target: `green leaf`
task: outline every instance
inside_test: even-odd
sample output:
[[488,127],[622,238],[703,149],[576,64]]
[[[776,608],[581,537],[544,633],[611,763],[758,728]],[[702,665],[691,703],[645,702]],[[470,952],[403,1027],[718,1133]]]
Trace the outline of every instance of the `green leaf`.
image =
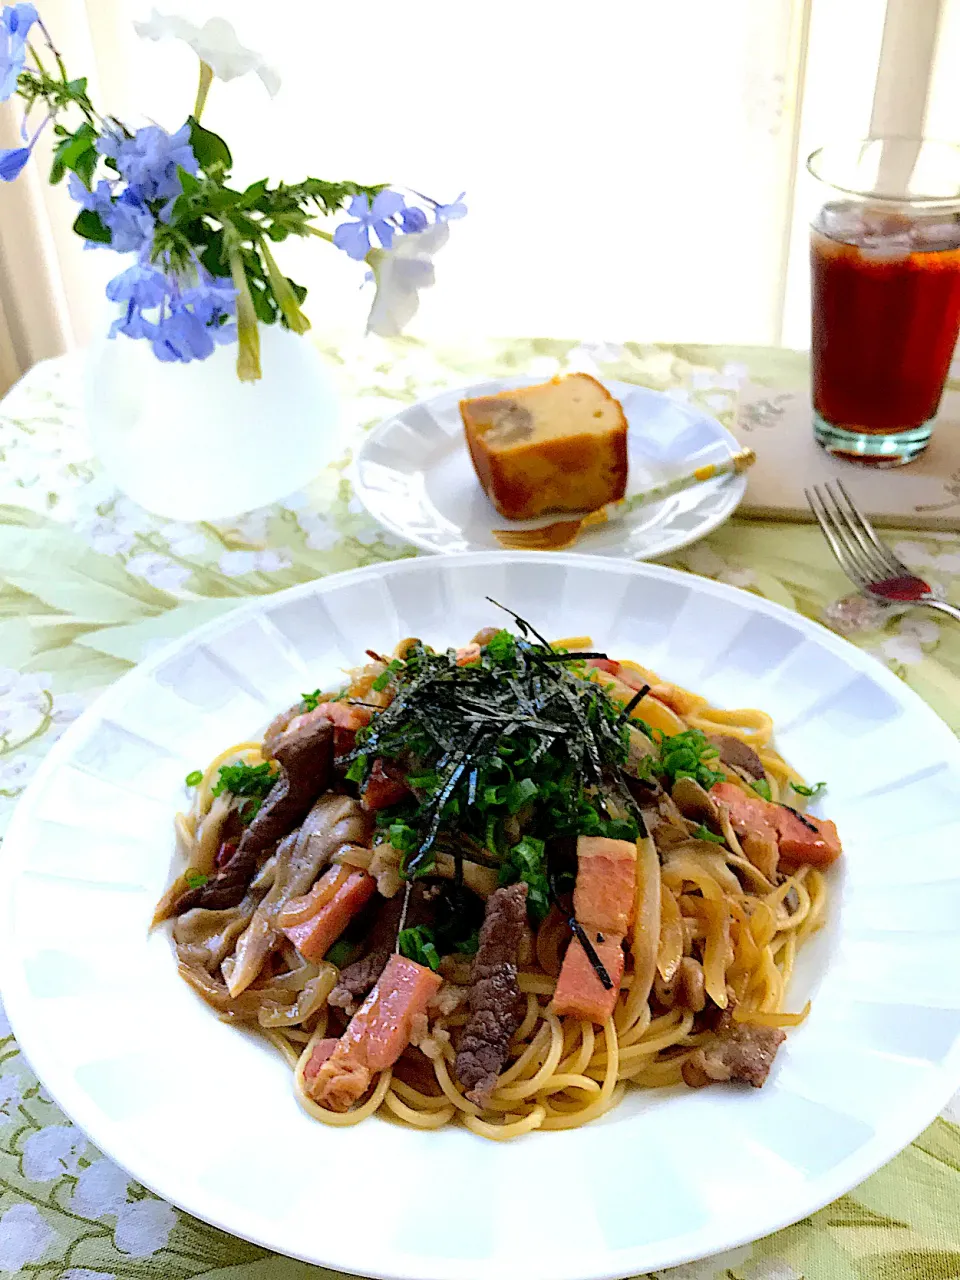
[[254,309],[257,319],[264,323],[271,324],[276,321],[277,307],[272,294],[259,282],[255,280],[250,280],[250,288]]
[[92,145],[82,152],[76,159],[73,166],[74,171],[88,189],[91,187],[93,175],[97,166],[99,154]]
[[66,132],[54,150],[54,158],[51,169],[50,181],[54,184],[60,181],[67,170],[75,170],[88,187],[99,157],[95,145],[98,135],[96,130],[89,123],[83,122],[74,133]]
[[86,239],[96,243],[110,244],[112,240],[112,233],[102,221],[99,215],[91,210],[82,210],[78,215],[73,225],[74,232]]
[[190,143],[200,168],[206,172],[217,165],[224,173],[232,169],[232,155],[225,141],[218,135],[202,127],[192,115],[187,119],[190,130]]
[[229,274],[229,264],[225,254],[223,233],[220,229],[211,234],[207,244],[199,256],[202,264],[213,276],[222,277]]
[[259,202],[267,191],[268,183],[268,179],[262,179],[246,187],[242,194],[242,202],[245,207],[250,208],[254,208],[258,207]]
[[87,93],[88,81],[87,77],[81,77],[67,82],[66,88],[74,97],[82,97]]

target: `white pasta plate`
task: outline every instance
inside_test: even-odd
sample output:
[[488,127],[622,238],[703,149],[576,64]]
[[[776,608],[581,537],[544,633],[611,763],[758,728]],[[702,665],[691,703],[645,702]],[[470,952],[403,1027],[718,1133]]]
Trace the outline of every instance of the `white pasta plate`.
[[[960,744],[930,708],[875,660],[796,614],[744,592],[659,567],[581,556],[486,553],[399,561],[325,579],[254,601],[178,640],[117,682],[55,745],[16,811],[0,864],[0,970],[4,1003],[22,1048],[50,1092],[97,1146],[159,1195],[231,1233],[325,1267],[401,1280],[597,1280],[646,1272],[726,1250],[794,1222],[850,1189],[904,1147],[941,1110],[960,1080]],[[168,936],[147,926],[173,868],[172,818],[184,803],[183,776],[229,743],[247,738],[305,689],[333,683],[370,646],[383,650],[411,634],[438,646],[460,643],[496,618],[487,595],[518,609],[548,636],[587,634],[611,654],[633,658],[725,707],[762,707],[775,717],[779,749],[806,777],[830,782],[814,811],[837,821],[846,855],[830,872],[829,923],[802,951],[787,997],[791,1009],[813,1001],[808,1021],[790,1032],[764,1088],[633,1090],[602,1120],[572,1131],[530,1134],[510,1143],[491,1143],[456,1125],[431,1133],[372,1118],[353,1128],[324,1127],[298,1108],[287,1065],[265,1040],[219,1021],[177,974]]]
[[[458,401],[535,383],[537,379],[520,377],[488,381],[435,396],[407,407],[375,428],[360,444],[353,470],[355,492],[372,517],[386,528],[424,550],[443,553],[479,551],[498,547],[493,528],[527,529],[548,523],[557,516],[528,521],[508,521],[498,514],[478,484],[464,437]],[[608,380],[603,384],[622,404],[628,423],[628,497],[700,467],[721,462],[740,447],[734,437],[715,419],[664,394],[632,384]],[[741,475],[725,475],[640,508],[583,535],[577,549],[584,554],[642,560],[664,555],[706,535],[731,515],[743,497],[747,480]]]

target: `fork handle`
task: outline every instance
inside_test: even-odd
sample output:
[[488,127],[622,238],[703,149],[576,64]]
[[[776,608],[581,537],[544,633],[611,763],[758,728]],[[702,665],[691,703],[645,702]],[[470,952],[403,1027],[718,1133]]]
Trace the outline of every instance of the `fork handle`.
[[935,598],[927,598],[917,602],[928,608],[941,612],[960,622],[960,608]]

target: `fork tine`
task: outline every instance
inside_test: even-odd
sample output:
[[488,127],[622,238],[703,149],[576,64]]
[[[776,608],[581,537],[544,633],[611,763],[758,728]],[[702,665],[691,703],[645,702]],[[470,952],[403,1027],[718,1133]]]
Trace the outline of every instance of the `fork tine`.
[[891,576],[891,571],[882,554],[878,553],[874,545],[865,535],[862,528],[863,518],[859,510],[852,514],[828,482],[824,486],[825,495],[832,507],[831,512],[836,522],[843,527],[847,542],[855,552],[863,570],[871,582],[881,581]]
[[867,585],[869,580],[861,566],[859,558],[853,553],[841,527],[836,522],[819,486],[814,486],[812,490],[804,490],[807,501],[840,567],[855,584],[861,588]]
[[856,505],[840,480],[836,480],[835,484],[845,501],[848,514],[855,522],[861,533],[879,554],[880,560],[887,572],[894,577],[913,576],[912,572],[878,536],[871,522]]

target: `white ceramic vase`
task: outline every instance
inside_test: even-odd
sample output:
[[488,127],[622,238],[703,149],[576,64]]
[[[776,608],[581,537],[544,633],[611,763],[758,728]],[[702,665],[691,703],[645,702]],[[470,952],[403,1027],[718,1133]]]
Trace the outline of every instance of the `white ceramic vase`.
[[334,380],[308,337],[300,337],[277,325],[260,326],[262,380],[246,384],[237,378],[235,344],[218,347],[208,359],[187,364],[160,363],[146,341],[98,338],[88,353],[85,392],[86,415],[94,451],[113,480],[128,495],[153,513],[180,520],[222,519],[271,503],[303,486],[343,450]]

